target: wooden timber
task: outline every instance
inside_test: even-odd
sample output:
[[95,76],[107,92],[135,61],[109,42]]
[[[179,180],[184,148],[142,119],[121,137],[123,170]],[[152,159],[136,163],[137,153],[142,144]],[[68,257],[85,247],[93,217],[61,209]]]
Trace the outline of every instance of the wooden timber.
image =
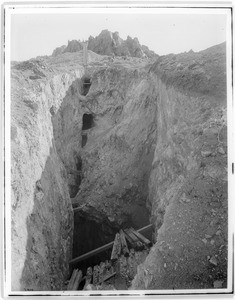
[[85,281],[85,284],[83,289],[85,290],[87,286],[91,283],[92,280],[92,276],[93,272],[92,267],[88,267],[87,270]]
[[80,283],[82,279],[82,271],[78,270],[79,269],[74,269],[70,280],[68,285],[67,290],[77,290]]
[[83,271],[79,270],[74,281],[73,287],[72,290],[78,290],[79,285],[82,280],[82,272]]
[[99,267],[97,264],[95,267],[94,265],[93,272],[93,282],[92,282],[95,286],[98,282],[99,278]]
[[125,235],[123,231],[124,230],[120,230],[120,236],[121,244],[122,252],[124,255],[125,256],[129,256],[129,251],[126,240]]
[[72,290],[73,284],[74,286],[74,281],[78,272],[78,269],[74,269],[71,277],[69,281],[69,283],[67,287],[67,290]]
[[115,238],[112,251],[111,256],[111,260],[112,262],[117,260],[119,258],[121,251],[121,244],[120,235],[118,232],[115,237]]
[[132,234],[134,234],[138,237],[140,241],[146,245],[147,247],[151,247],[152,246],[152,242],[146,238],[140,233],[134,229],[132,228],[129,229],[134,233]]
[[117,272],[113,272],[109,274],[102,279],[102,281],[100,281],[99,280],[98,285],[108,280],[117,274],[115,273]]
[[135,247],[133,247],[139,250],[143,250],[144,246],[142,242],[138,239],[130,229],[125,229],[126,236],[128,235],[130,238],[131,239],[133,240]]

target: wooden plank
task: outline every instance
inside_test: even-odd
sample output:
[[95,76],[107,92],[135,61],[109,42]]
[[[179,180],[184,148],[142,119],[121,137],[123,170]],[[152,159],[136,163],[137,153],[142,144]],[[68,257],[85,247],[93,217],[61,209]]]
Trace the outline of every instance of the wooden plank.
[[[93,250],[91,251],[81,255],[81,256],[74,258],[68,263],[70,264],[74,264],[79,262],[96,255],[97,254],[107,250],[113,247],[114,241],[113,241],[109,243]],[[146,233],[147,232],[152,229],[152,224],[150,224],[136,231],[142,234]],[[79,210],[81,209],[78,207],[79,208],[75,208],[74,211]],[[125,235],[126,239],[127,239],[126,233]]]
[[72,289],[73,290],[77,290],[82,279],[82,272],[83,271],[79,270],[74,281],[74,283]]
[[115,237],[115,238],[112,251],[111,256],[111,261],[115,261],[119,258],[121,251],[121,245],[120,236],[118,232]]
[[125,235],[122,229],[120,231],[120,236],[122,251],[125,257],[126,255],[126,257],[129,256],[129,251],[126,240]]
[[135,235],[139,238],[141,242],[145,244],[147,247],[151,247],[152,246],[152,242],[146,238],[140,233],[135,230],[136,229],[131,228],[130,229],[133,233]]
[[93,271],[93,283],[95,286],[98,282],[99,272],[99,266],[95,265],[97,266],[94,266]]
[[85,284],[83,289],[85,290],[87,286],[91,283],[92,280],[92,276],[93,272],[92,267],[88,267],[87,270],[85,281]]
[[130,238],[134,241],[136,245],[136,249],[141,250],[143,250],[144,246],[142,242],[132,233],[130,229],[125,229],[125,231]]
[[78,269],[74,269],[68,285],[67,288],[67,290],[72,290],[72,288],[74,284],[75,279],[78,272]]
[[96,284],[98,285],[108,280],[117,274],[115,273],[117,272],[112,272],[112,273],[103,278],[104,279]]
[[132,248],[136,248],[137,246],[137,245],[126,232],[126,230],[124,230],[125,237],[129,243]]
[[105,271],[106,273],[105,263],[103,262],[101,262],[99,266],[99,282],[103,280],[103,278],[106,276]]

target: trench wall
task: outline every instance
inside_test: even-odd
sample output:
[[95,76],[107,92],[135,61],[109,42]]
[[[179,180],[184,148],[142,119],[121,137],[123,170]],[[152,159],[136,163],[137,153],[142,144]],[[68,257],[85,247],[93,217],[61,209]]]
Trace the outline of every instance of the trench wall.
[[11,236],[12,290],[50,290],[61,289],[68,270],[68,261],[71,257],[73,226],[73,213],[67,185],[67,176],[66,171],[57,153],[54,142],[52,118],[57,112],[72,82],[83,73],[78,72],[62,73],[40,80],[30,79],[27,75],[27,62],[21,64],[23,70],[13,70],[12,79],[11,124],[11,152],[12,206],[11,215],[12,225]]

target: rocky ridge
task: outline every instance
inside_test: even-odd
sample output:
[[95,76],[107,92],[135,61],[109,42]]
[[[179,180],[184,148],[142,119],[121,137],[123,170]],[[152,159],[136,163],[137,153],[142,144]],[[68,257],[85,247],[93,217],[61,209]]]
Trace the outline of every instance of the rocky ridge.
[[[87,250],[94,245],[88,243],[84,249],[84,228],[94,228],[98,239],[96,243],[108,241],[119,227],[130,225],[137,228],[150,220],[154,227],[155,243],[145,261],[139,267],[131,289],[225,288],[227,283],[227,169],[225,48],[225,44],[197,53],[187,53],[160,57],[153,63],[134,57],[123,58],[118,56],[113,59],[89,51],[89,66],[87,75],[91,80],[91,86],[87,95],[83,95],[84,70],[82,66],[82,51],[74,53],[67,52],[56,56],[20,63],[13,63],[12,70],[12,176],[12,266],[14,271],[13,290],[41,290],[62,289],[64,280],[68,273],[68,262],[74,249],[74,255]],[[91,115],[93,121],[89,129],[83,130],[84,114]],[[86,234],[92,237],[92,232],[87,229]],[[73,218],[76,229],[73,236]],[[72,205],[77,211],[72,213]],[[87,138],[84,145],[84,134]]]
[[[120,37],[118,32],[113,33],[107,30],[103,30],[97,37],[90,36],[88,40],[88,49],[96,53],[101,55],[118,56],[125,56],[143,58],[155,58],[158,56],[146,46],[141,46],[137,38],[132,39],[129,35],[125,41]],[[56,56],[68,52],[77,52],[83,49],[82,42],[79,40],[68,41],[68,46],[64,45],[55,49],[52,54],[52,56]]]

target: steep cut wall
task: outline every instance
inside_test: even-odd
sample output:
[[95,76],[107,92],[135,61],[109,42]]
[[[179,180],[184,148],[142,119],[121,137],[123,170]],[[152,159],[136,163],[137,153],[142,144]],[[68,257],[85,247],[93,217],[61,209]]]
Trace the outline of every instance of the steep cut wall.
[[[86,79],[81,77],[82,70],[75,72],[75,67],[81,63],[82,53],[68,53],[40,61],[31,61],[16,65],[13,69],[12,116],[12,251],[13,289],[61,289],[68,270],[68,261],[71,256],[71,242],[73,230],[73,204],[75,230],[73,247],[74,257],[109,240],[117,229],[131,225],[138,228],[149,223],[149,215],[154,228],[155,243],[145,262],[139,268],[132,285],[134,289],[212,288],[217,286],[226,287],[227,247],[227,173],[226,106],[225,56],[220,47],[196,55],[189,53],[162,57],[154,64],[146,66],[142,59],[111,60],[89,52],[92,59]],[[89,89],[83,85],[90,80]]]
[[11,129],[12,197],[12,208],[11,212],[12,226],[12,290],[50,290],[61,289],[63,282],[68,271],[68,261],[71,257],[73,226],[73,213],[67,185],[67,177],[66,172],[55,147],[53,133],[52,114],[58,110],[69,87],[74,79],[80,76],[80,72],[60,73],[56,74],[39,61],[21,63],[12,69]]
[[[152,207],[152,221],[155,227],[155,239],[156,243],[152,248],[145,262],[139,266],[138,271],[131,288],[136,289],[174,289],[226,287],[227,281],[227,168],[226,85],[218,87],[218,97],[214,96],[217,90],[213,89],[213,96],[203,96],[199,89],[197,96],[190,94],[186,87],[183,93],[161,81],[158,74],[153,74],[156,87],[159,95],[157,103],[157,140],[149,183],[149,200]],[[224,78],[225,74],[223,74],[220,82],[225,82]]]
[[[76,254],[81,254],[80,250],[84,247],[85,231],[84,215],[86,215],[87,227],[93,222],[97,223],[97,230],[103,231],[103,237],[99,241],[101,245],[111,239],[115,231],[121,227],[132,226],[139,228],[149,223],[149,211],[146,207],[148,192],[148,181],[154,150],[153,144],[156,134],[156,93],[154,85],[146,70],[120,66],[114,66],[106,68],[99,68],[91,73],[91,87],[86,97],[81,95],[81,81],[73,82],[72,92],[67,95],[67,99],[61,107],[60,113],[54,120],[56,147],[69,175],[73,206],[77,208],[75,215],[75,222],[82,221],[75,232]],[[93,124],[90,129],[82,130],[84,114],[93,116]],[[93,234],[87,242],[87,251],[92,249],[92,242],[89,247],[89,240],[96,240],[97,232],[93,229]],[[86,135],[86,143],[82,146],[82,135]],[[77,160],[81,160],[80,169],[76,168]],[[79,188],[74,190],[77,182]],[[109,231],[113,227],[113,233]]]

